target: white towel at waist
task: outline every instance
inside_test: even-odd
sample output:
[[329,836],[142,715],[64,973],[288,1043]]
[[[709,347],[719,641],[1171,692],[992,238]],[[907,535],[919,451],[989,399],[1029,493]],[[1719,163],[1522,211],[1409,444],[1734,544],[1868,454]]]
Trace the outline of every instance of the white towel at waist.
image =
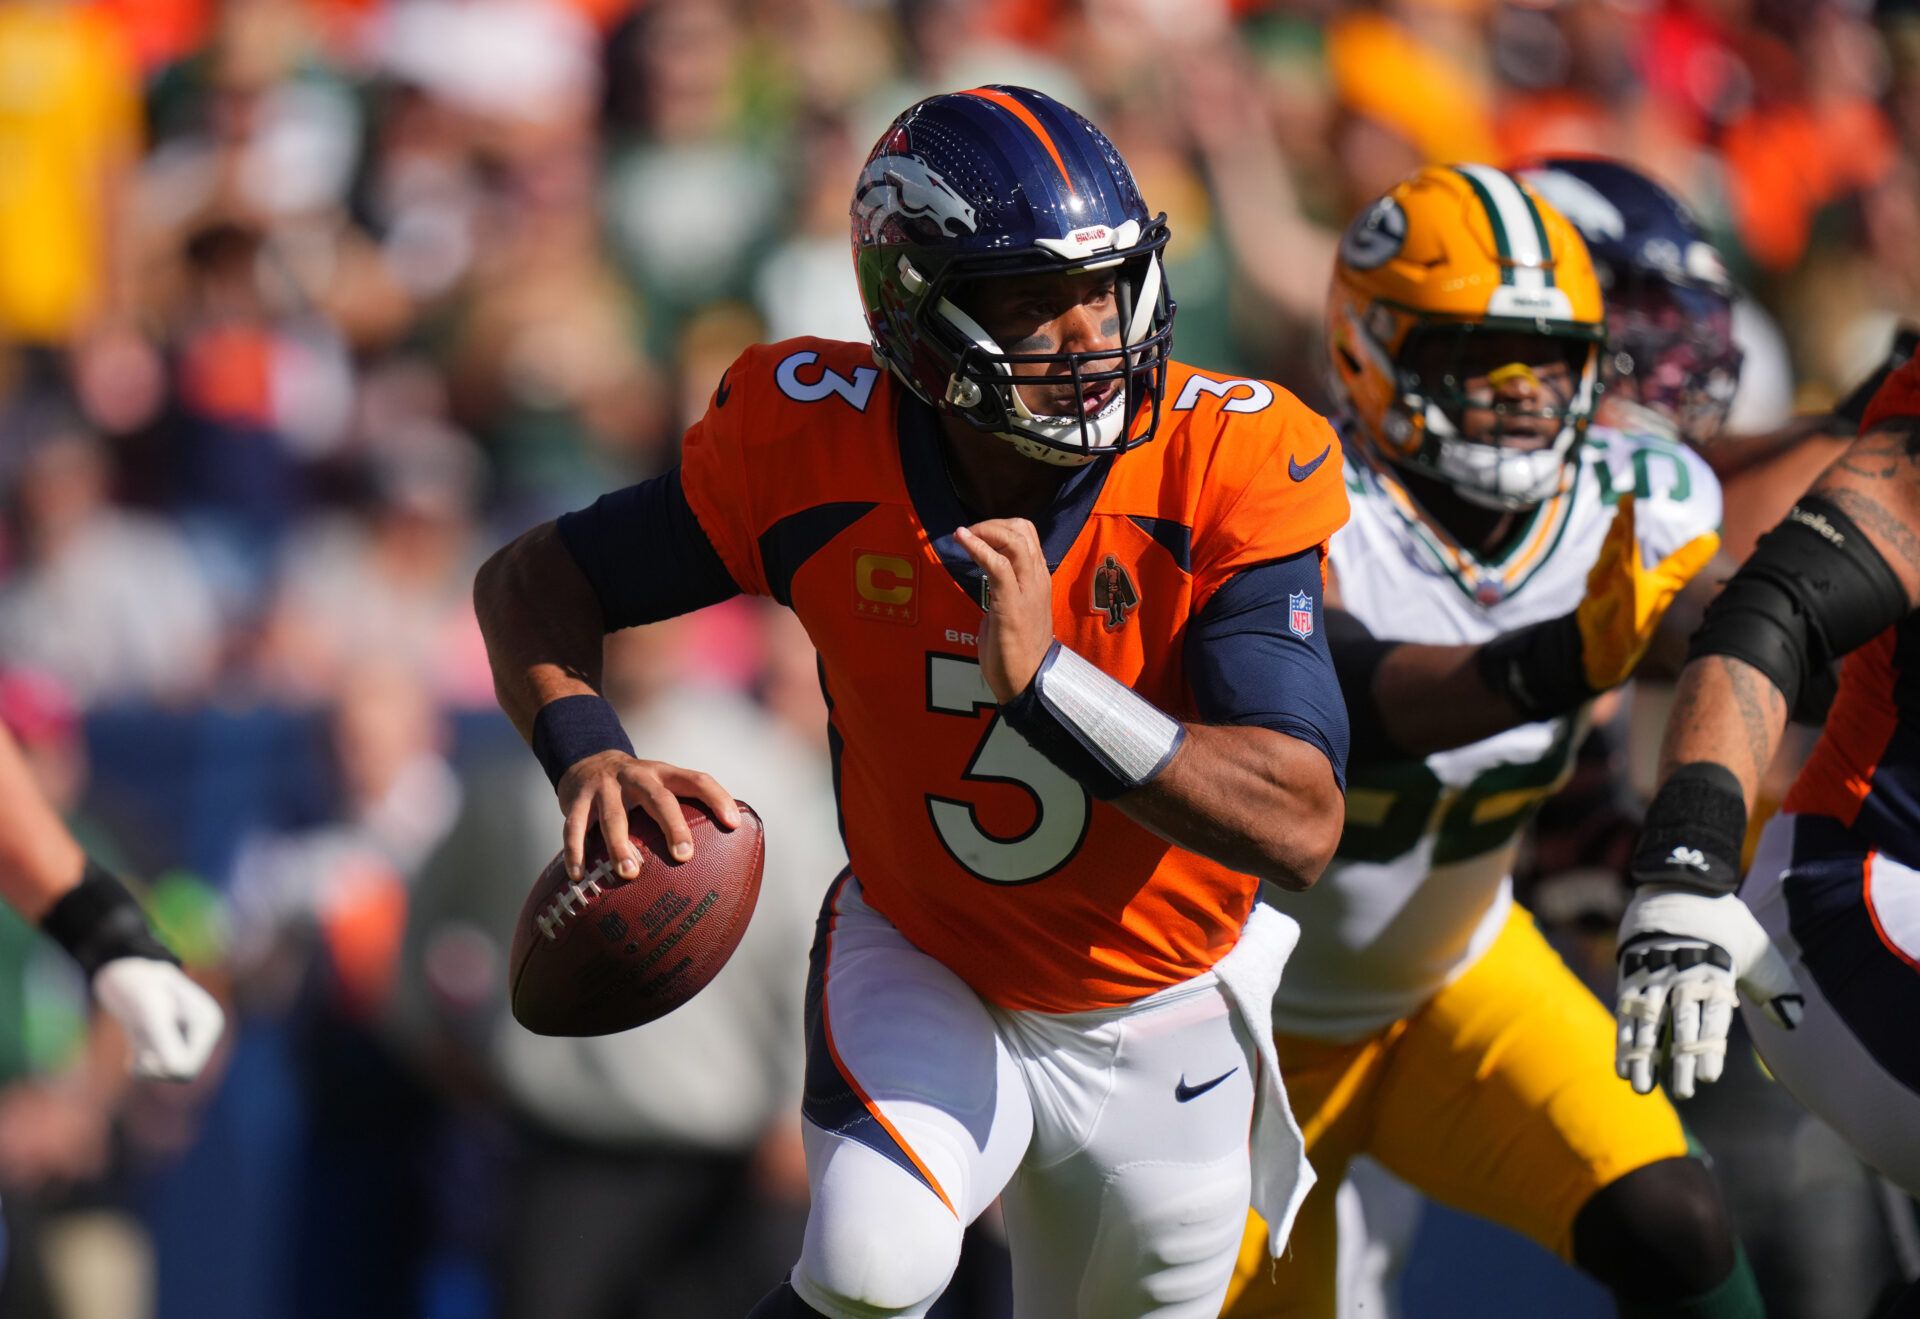
[[1212,969],[1253,1041],[1260,1065],[1251,1138],[1252,1204],[1269,1226],[1269,1254],[1278,1259],[1300,1206],[1316,1179],[1306,1157],[1301,1131],[1291,1111],[1276,1054],[1271,1023],[1272,1002],[1286,964],[1300,937],[1300,926],[1293,919],[1263,903],[1256,903],[1238,945]]

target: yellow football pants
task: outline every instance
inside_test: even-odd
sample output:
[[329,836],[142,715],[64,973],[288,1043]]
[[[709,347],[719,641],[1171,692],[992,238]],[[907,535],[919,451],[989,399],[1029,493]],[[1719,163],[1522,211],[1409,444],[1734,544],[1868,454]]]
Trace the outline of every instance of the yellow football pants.
[[1301,1210],[1284,1260],[1266,1258],[1264,1223],[1251,1217],[1225,1311],[1233,1319],[1334,1319],[1336,1256],[1334,1194],[1352,1157],[1363,1152],[1436,1201],[1502,1224],[1570,1259],[1574,1217],[1593,1194],[1632,1170],[1688,1151],[1679,1118],[1662,1092],[1640,1097],[1614,1074],[1614,1020],[1540,935],[1530,915],[1516,904],[1499,937],[1477,963],[1414,1014],[1361,1041],[1336,1044],[1278,1035],[1281,1067],[1318,1181]]

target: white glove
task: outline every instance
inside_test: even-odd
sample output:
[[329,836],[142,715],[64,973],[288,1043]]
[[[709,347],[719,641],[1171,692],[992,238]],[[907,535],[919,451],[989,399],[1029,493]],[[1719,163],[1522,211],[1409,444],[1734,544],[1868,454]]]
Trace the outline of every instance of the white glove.
[[[1750,910],[1733,893],[1709,896],[1690,889],[1654,884],[1637,887],[1622,920],[1619,936],[1620,971],[1616,1015],[1616,1072],[1642,1094],[1652,1091],[1664,1063],[1669,1088],[1676,1098],[1691,1098],[1697,1083],[1714,1083],[1723,1072],[1728,1034],[1739,991],[1785,1029],[1797,1027],[1804,1010],[1804,997],[1785,958],[1776,949]],[[1662,1044],[1662,1024],[1670,1024],[1670,1037]]]
[[102,963],[91,981],[98,1001],[124,1028],[132,1049],[131,1070],[136,1077],[180,1081],[191,1080],[202,1070],[224,1028],[224,1014],[214,998],[171,963],[151,958],[123,957]]

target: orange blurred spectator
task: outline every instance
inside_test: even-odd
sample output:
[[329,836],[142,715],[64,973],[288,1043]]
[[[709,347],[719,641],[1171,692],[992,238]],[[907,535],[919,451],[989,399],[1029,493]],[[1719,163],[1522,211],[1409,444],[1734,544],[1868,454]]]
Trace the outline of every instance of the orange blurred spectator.
[[1714,147],[1723,160],[1730,203],[1741,246],[1757,264],[1771,271],[1787,271],[1805,255],[1818,211],[1882,180],[1893,167],[1897,146],[1891,126],[1878,104],[1881,59],[1872,30],[1836,5],[1822,4],[1762,13],[1674,0],[1647,21],[1640,66],[1649,93],[1681,135]]
[[324,959],[333,1007],[356,1021],[371,1021],[383,1008],[395,974],[408,904],[407,891],[420,867],[445,837],[460,809],[460,786],[443,753],[447,735],[440,712],[418,674],[388,659],[368,656],[341,674],[329,731],[340,800],[330,817],[308,829],[252,834],[241,847],[230,885],[235,968],[259,999],[282,1006],[315,956]]

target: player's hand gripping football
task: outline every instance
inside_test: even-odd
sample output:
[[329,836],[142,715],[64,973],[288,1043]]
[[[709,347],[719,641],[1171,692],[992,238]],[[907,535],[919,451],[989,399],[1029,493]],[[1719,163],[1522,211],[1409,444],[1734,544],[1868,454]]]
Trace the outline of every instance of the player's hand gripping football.
[[1587,580],[1586,594],[1575,615],[1581,639],[1581,661],[1587,683],[1595,693],[1608,690],[1628,680],[1648,647],[1664,614],[1680,590],[1710,562],[1719,547],[1719,536],[1711,532],[1699,535],[1651,567],[1644,564],[1635,532],[1635,507],[1632,495],[1623,498]]
[[734,798],[710,775],[657,761],[639,760],[619,750],[606,750],[580,760],[567,769],[555,789],[564,818],[563,843],[568,876],[577,881],[584,872],[588,833],[596,818],[619,877],[631,880],[640,873],[641,853],[629,840],[628,807],[638,805],[661,826],[672,859],[683,862],[693,856],[692,836],[676,798],[684,797],[702,800],[722,826],[730,830],[740,825],[740,815]]
[[1027,689],[1054,641],[1052,581],[1036,529],[1028,519],[1014,518],[988,520],[957,530],[957,537],[987,577],[988,598],[977,650],[984,678],[1002,706]]

